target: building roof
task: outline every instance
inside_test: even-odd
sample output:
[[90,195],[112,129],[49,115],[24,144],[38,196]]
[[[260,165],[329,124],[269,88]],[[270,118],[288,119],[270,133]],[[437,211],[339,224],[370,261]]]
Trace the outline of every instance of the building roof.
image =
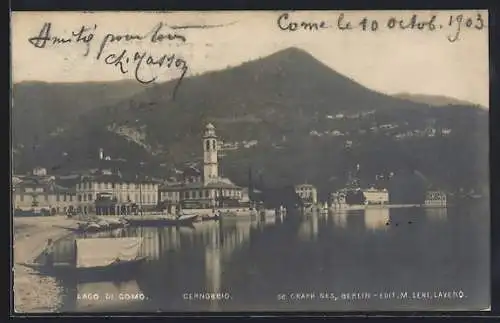
[[24,181],[14,185],[14,190],[17,191],[23,191],[28,188],[33,189],[37,189],[42,188],[44,193],[47,193],[66,192],[70,193],[74,191],[74,187],[69,187],[60,185],[54,181],[44,181],[46,182],[38,181],[40,182],[34,181]]
[[240,187],[230,182],[224,181],[213,181],[206,184],[202,182],[184,183],[166,183],[160,187],[160,191],[173,191],[177,190],[200,189],[241,189]]
[[110,174],[97,174],[99,175],[86,176],[81,178],[81,182],[94,182],[117,183],[136,183],[153,184],[157,184],[159,181],[143,176],[126,175]]
[[384,189],[368,188],[366,189],[362,189],[363,192],[377,192],[384,193],[388,192],[388,190],[384,188]]

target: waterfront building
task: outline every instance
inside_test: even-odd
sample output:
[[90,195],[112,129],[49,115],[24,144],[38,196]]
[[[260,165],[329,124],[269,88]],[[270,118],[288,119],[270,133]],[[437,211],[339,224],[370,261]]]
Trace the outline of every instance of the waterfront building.
[[309,202],[307,203],[317,204],[317,190],[313,185],[309,184],[301,184],[295,186],[295,191],[299,196],[303,202]]
[[389,193],[387,189],[382,189],[368,188],[370,189],[366,189],[362,190],[365,198],[365,204],[366,204],[373,205],[371,204],[380,205],[384,205],[389,203]]
[[21,175],[13,176],[12,191],[12,198],[15,214],[19,214],[23,212],[40,211],[45,214],[65,214],[72,213],[76,208],[77,201],[76,194],[73,188],[65,186],[63,181],[58,179],[54,176],[49,176],[45,169],[36,167],[30,175]]
[[342,189],[336,192],[330,194],[330,201],[331,206],[338,207],[343,207],[348,204],[357,205],[384,205],[389,204],[389,191],[386,189],[377,189],[373,188],[365,189],[357,188],[355,189]]
[[222,204],[241,201],[243,195],[242,188],[234,184],[230,179],[219,176],[218,152],[219,146],[217,137],[215,132],[215,128],[212,124],[208,124],[205,129],[202,137],[203,153],[203,172],[193,166],[186,167],[182,172],[182,180],[177,182],[168,182],[161,186],[159,195],[161,201],[168,205],[166,209],[170,209],[172,205],[182,204],[184,208],[212,208]]
[[131,212],[133,208],[147,210],[155,208],[158,203],[158,183],[145,177],[133,176],[124,176],[119,173],[116,174],[103,173],[86,176],[82,176],[76,186],[77,207],[79,212],[88,213],[93,213],[97,211],[101,214],[110,215],[127,214]]
[[425,206],[431,206],[442,207],[447,206],[447,196],[445,192],[439,191],[427,191],[424,203]]

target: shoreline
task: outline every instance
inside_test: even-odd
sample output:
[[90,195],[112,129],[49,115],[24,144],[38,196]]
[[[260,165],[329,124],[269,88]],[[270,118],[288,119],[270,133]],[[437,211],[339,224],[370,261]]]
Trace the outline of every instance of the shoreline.
[[18,314],[25,313],[46,313],[55,312],[58,308],[62,301],[61,288],[55,278],[46,276],[37,275],[36,271],[21,264],[34,262],[43,250],[49,238],[57,241],[73,233],[66,228],[77,228],[77,221],[63,216],[51,216],[49,217],[14,217],[13,222],[13,269],[14,312]]

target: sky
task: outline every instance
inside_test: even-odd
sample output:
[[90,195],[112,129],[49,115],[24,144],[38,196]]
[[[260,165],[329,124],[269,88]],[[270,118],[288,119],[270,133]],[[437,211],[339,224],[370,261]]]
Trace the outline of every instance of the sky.
[[[124,48],[128,51],[146,51],[154,55],[173,54],[184,59],[188,66],[187,77],[213,70],[218,70],[271,54],[289,47],[301,48],[329,67],[369,88],[386,94],[409,93],[448,96],[489,107],[489,85],[488,12],[484,11],[352,11],[344,13],[344,22],[349,21],[358,28],[342,31],[337,28],[340,11],[302,11],[289,12],[288,19],[281,19],[281,26],[286,27],[289,22],[324,22],[329,28],[316,31],[282,31],[278,25],[278,19],[285,11],[227,12],[106,12],[93,13],[65,12],[13,12],[11,22],[12,73],[13,83],[25,81],[67,82],[108,81],[134,78],[134,72],[122,74],[116,66],[104,64],[103,58],[111,53],[120,53]],[[89,43],[89,54],[85,56],[87,44],[74,42],[37,48],[27,40],[39,35],[43,25],[51,22],[51,36],[68,37],[83,26],[96,26],[94,37]],[[185,37],[185,42],[166,40],[160,43],[150,43],[149,38],[139,41],[106,43],[100,61],[97,56],[103,40],[107,34],[147,34],[160,22],[165,25],[161,33],[176,33]],[[435,26],[444,26],[433,31],[428,30],[388,28],[387,23],[391,17],[409,22],[413,14],[417,14],[419,21],[427,21],[436,14]],[[145,72],[157,77],[156,83],[179,77],[181,72],[174,69],[150,69]],[[375,32],[361,30],[358,24],[366,16],[369,22],[377,21],[379,26]],[[479,13],[483,17],[485,29],[467,28],[466,18],[470,17],[474,27]],[[220,25],[216,28],[195,28],[174,30],[168,27],[176,25]],[[459,15],[463,16],[458,40],[451,42],[448,37],[455,37]],[[447,25],[451,16],[454,22],[451,26]]]

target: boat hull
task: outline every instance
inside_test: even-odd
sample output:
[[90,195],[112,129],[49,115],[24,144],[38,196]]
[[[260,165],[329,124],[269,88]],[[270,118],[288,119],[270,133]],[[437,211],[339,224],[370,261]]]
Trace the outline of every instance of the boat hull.
[[73,229],[69,229],[72,231],[76,233],[96,233],[109,231],[113,231],[113,230],[126,228],[128,224],[122,224],[118,225],[111,225],[104,227],[104,226],[99,228],[95,227],[89,228],[82,227]]
[[166,226],[189,226],[193,223],[197,221],[197,217],[190,217],[192,218],[184,219],[129,219],[127,220],[129,225],[132,226],[152,226],[154,227],[159,226],[157,227]]
[[65,280],[75,280],[79,282],[119,281],[132,279],[132,278],[136,277],[141,266],[147,259],[146,256],[138,259],[113,264],[106,266],[87,268],[77,268],[68,264],[61,265],[49,266],[42,264],[24,264],[25,266],[35,270],[44,275],[53,276]]
[[220,220],[220,217],[218,216],[211,216],[209,217],[201,217],[201,221],[205,222],[206,221],[215,221]]

